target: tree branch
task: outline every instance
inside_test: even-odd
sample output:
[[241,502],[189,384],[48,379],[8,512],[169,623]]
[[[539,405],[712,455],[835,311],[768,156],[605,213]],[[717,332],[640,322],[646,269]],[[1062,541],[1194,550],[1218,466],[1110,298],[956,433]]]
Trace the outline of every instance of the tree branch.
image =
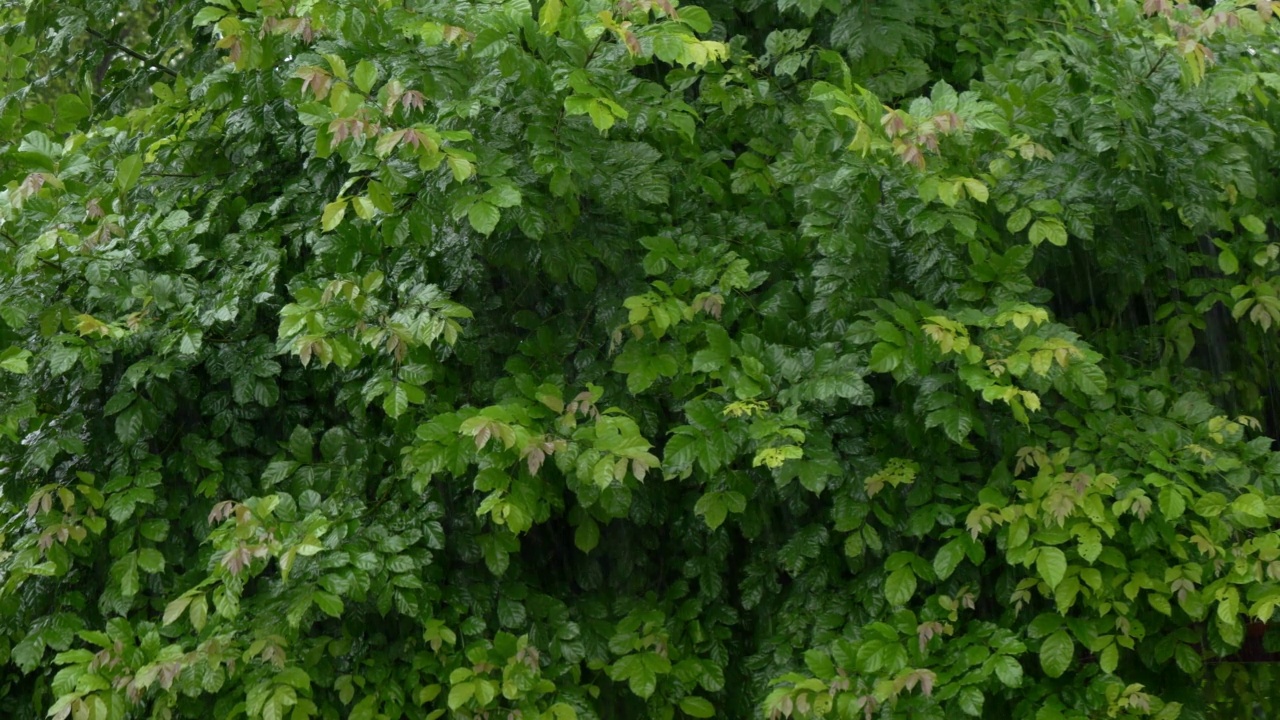
[[98,31],[89,27],[88,32],[106,44],[138,60],[146,63],[168,74],[173,77],[178,77],[178,73],[156,60],[148,57],[136,51],[107,37]]

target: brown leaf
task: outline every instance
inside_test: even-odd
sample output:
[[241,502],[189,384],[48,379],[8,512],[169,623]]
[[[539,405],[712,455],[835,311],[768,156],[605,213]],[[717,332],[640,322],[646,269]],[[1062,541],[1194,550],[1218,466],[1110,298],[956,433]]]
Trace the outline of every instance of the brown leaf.
[[922,693],[926,696],[931,696],[936,676],[932,671],[924,670],[920,670],[920,685]]
[[903,143],[898,149],[898,153],[905,163],[912,165],[921,170],[925,170],[925,161],[923,155],[918,145],[907,143]]
[[404,93],[400,99],[401,106],[406,112],[412,108],[414,111],[422,111],[425,105],[425,97],[421,92],[414,90],[409,90]]
[[36,172],[28,175],[20,186],[18,192],[23,198],[28,198],[39,192],[47,180],[46,173]]
[[344,140],[351,135],[353,118],[336,118],[329,124],[328,129],[332,136],[332,143],[335,145],[339,144]]
[[479,428],[474,437],[477,450],[482,450],[492,436],[493,430],[491,424],[486,423]]
[[527,453],[526,459],[528,468],[531,475],[537,475],[537,474],[545,459],[546,455],[540,448],[534,448]]
[[238,576],[251,561],[251,553],[247,547],[241,545],[225,554],[220,563],[234,576]]
[[892,138],[905,133],[906,129],[906,123],[899,111],[894,110],[887,113],[881,118],[881,124],[887,135]]
[[234,500],[225,500],[214,505],[208,516],[208,521],[211,525],[221,522],[231,515],[236,504]]
[[1149,16],[1158,14],[1165,15],[1171,13],[1172,7],[1168,0],[1144,0],[1143,9],[1144,13]]

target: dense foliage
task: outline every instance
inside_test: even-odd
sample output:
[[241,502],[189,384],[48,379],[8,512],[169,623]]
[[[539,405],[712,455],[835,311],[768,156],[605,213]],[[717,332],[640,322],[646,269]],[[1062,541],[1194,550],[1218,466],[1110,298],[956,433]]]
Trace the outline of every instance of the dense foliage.
[[1272,162],[1280,96],[1280,35],[1270,0],[1195,6],[1160,0],[707,0],[700,8],[665,0],[0,0],[0,714],[13,719],[234,718],[959,718],[1241,717],[1269,701],[1272,675],[1228,662],[1257,645],[1280,599],[1280,418],[1272,355],[1280,360],[1280,179]]

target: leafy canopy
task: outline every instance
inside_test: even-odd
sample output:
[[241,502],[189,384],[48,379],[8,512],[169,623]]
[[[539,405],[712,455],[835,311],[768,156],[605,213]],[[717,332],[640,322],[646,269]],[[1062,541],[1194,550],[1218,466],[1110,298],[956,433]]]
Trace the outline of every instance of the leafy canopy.
[[0,707],[14,719],[232,718],[386,720],[440,718],[1236,718],[1272,701],[1272,675],[1217,662],[1255,647],[1280,601],[1280,414],[1272,358],[1280,358],[1280,185],[1272,164],[1280,87],[1277,23],[1270,0],[1175,5],[1172,1],[710,0],[700,7],[666,0],[186,0],[4,0],[0,5]]

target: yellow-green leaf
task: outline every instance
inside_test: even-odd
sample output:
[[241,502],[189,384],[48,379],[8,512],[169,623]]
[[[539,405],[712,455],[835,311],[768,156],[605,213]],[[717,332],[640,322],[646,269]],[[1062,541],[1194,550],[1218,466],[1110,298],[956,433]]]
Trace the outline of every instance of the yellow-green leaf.
[[989,192],[987,186],[982,182],[973,178],[964,178],[963,181],[964,186],[970,197],[982,203],[987,203],[989,196]]
[[340,225],[345,214],[348,203],[347,198],[342,198],[326,205],[322,217],[322,229],[327,232],[333,230]]
[[562,0],[546,0],[539,12],[538,22],[540,31],[545,34],[550,35],[555,33],[559,23],[563,8]]

